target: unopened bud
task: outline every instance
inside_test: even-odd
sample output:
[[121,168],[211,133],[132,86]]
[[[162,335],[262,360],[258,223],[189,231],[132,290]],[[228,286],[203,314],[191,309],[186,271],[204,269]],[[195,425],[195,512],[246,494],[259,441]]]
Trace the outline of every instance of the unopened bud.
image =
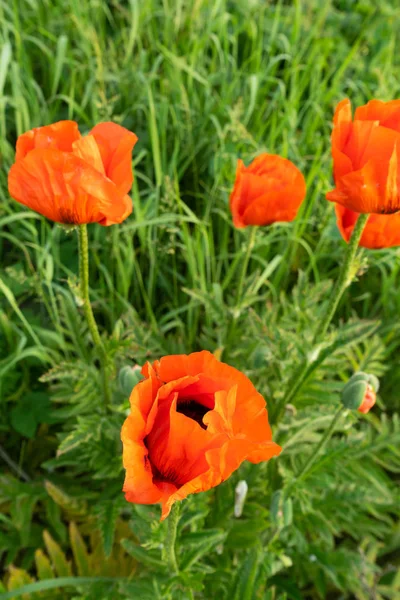
[[238,518],[242,515],[244,504],[247,494],[248,490],[248,486],[246,480],[240,480],[235,489],[235,499],[234,512],[234,516]]
[[376,394],[379,388],[379,381],[377,377],[363,372],[358,372],[351,377],[342,390],[341,399],[342,404],[347,408],[351,410],[356,410],[365,414],[373,407],[376,401]]
[[293,518],[293,506],[291,498],[286,498],[282,490],[278,490],[274,492],[271,501],[271,508],[270,506],[271,519],[275,526],[281,528],[291,525]]
[[118,377],[118,381],[121,391],[125,394],[129,396],[134,386],[142,379],[141,371],[141,367],[138,365],[132,366],[134,367],[126,366],[122,367],[119,372]]

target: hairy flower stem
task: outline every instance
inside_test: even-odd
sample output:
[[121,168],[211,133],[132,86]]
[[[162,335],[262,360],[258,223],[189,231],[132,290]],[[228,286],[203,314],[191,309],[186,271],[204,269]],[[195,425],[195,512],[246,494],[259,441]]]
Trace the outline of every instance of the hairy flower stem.
[[344,262],[335,288],[327,308],[325,316],[321,321],[321,326],[316,331],[313,340],[313,344],[315,344],[324,337],[326,333],[345,290],[352,282],[355,276],[354,269],[354,262],[361,237],[370,214],[360,214],[354,228],[348,245],[347,254]]
[[239,307],[242,299],[244,283],[248,269],[249,262],[251,257],[251,253],[254,246],[257,230],[257,226],[252,226],[251,231],[248,237],[246,250],[243,258],[236,294],[235,305],[232,318],[227,330],[225,343],[228,348],[230,347],[235,331],[235,327],[240,315]]
[[179,571],[179,569],[176,557],[175,548],[177,533],[177,528],[179,520],[180,514],[180,502],[176,502],[172,507],[170,514],[167,520],[168,528],[165,543],[163,555],[164,560],[167,562],[169,568],[173,573],[177,574]]
[[103,383],[104,399],[106,410],[110,404],[110,392],[107,373],[107,355],[106,350],[100,336],[96,321],[93,313],[89,295],[89,263],[88,244],[87,225],[79,225],[78,233],[79,247],[79,265],[80,287],[83,302],[83,306],[86,319],[94,344],[100,354]]
[[[335,287],[326,310],[325,314],[318,325],[313,338],[313,347],[322,340],[326,333],[345,290],[351,283],[354,277],[354,262],[361,237],[369,216],[369,214],[360,214],[353,230],[347,249],[346,257],[344,261]],[[310,365],[306,359],[295,372],[289,382],[286,394],[278,405],[274,415],[276,415],[275,422],[279,422],[284,414],[285,406],[292,400],[307,378]]]
[[313,449],[308,459],[294,477],[285,491],[286,498],[295,485],[305,477],[318,457],[321,453],[332,436],[337,425],[341,417],[344,413],[346,409],[341,404],[333,416],[333,417],[329,426],[321,438],[316,448]]
[[244,282],[247,272],[252,250],[254,246],[255,241],[257,232],[257,226],[252,226],[250,234],[248,240],[246,252],[243,260],[242,267],[240,275],[236,298],[236,306],[241,302],[243,290]]

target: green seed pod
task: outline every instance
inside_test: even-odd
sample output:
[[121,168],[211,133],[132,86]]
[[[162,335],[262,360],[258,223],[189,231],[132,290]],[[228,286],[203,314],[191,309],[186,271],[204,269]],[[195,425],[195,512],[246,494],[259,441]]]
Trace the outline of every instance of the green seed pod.
[[119,386],[122,392],[126,395],[130,395],[133,388],[142,378],[141,371],[141,367],[137,365],[133,366],[134,367],[126,366],[122,367],[119,372],[118,376],[118,380]]

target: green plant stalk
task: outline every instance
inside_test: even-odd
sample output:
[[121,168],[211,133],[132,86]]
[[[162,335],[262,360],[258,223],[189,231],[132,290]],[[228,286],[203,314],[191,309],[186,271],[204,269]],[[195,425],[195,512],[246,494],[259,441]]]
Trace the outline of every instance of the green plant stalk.
[[94,344],[100,354],[104,397],[106,410],[110,403],[111,399],[107,371],[107,365],[108,359],[106,350],[100,336],[96,321],[95,320],[89,296],[89,262],[88,243],[87,226],[84,224],[78,226],[79,256],[79,265],[80,287],[83,302],[83,306],[86,319]]
[[247,272],[252,250],[254,246],[255,241],[257,232],[257,226],[252,226],[248,241],[247,247],[243,262],[238,285],[236,299],[236,306],[241,302],[242,297],[244,282]]
[[168,528],[165,543],[163,554],[163,558],[167,563],[169,568],[175,574],[179,573],[179,569],[176,557],[175,546],[176,546],[177,528],[179,522],[180,512],[180,502],[176,502],[172,507],[170,514],[167,521]]
[[331,438],[338,423],[341,417],[346,410],[344,406],[340,405],[333,417],[329,426],[321,438],[316,448],[311,453],[308,459],[298,473],[294,477],[286,489],[285,494],[286,498],[295,485],[305,477],[318,457],[324,449],[326,445]]
[[[353,230],[347,249],[347,254],[342,266],[339,277],[324,316],[321,320],[322,325],[315,332],[313,339],[313,346],[317,344],[325,335],[334,315],[345,290],[351,283],[354,276],[353,272],[354,262],[361,237],[370,214],[360,214]],[[282,418],[285,407],[294,397],[307,378],[309,365],[305,360],[296,371],[289,382],[287,392],[278,405],[275,413],[276,417],[275,422],[278,422]]]
[[353,268],[360,240],[370,214],[360,214],[353,230],[348,246],[347,254],[341,270],[340,275],[326,311],[325,317],[322,321],[322,327],[316,330],[313,340],[313,344],[315,344],[324,337],[335,313],[345,290],[352,282],[354,277]]
[[235,332],[235,326],[240,314],[238,308],[242,299],[243,293],[244,283],[248,269],[249,262],[251,257],[251,253],[254,246],[258,226],[252,226],[247,241],[247,247],[241,265],[241,267],[237,289],[234,309],[232,318],[227,328],[225,342],[225,346],[230,347],[233,336]]

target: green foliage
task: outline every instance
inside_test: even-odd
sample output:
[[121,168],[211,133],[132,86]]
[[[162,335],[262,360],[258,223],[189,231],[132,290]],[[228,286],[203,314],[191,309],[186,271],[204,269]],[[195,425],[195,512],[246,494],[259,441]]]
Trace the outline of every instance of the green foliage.
[[[224,600],[398,599],[400,592],[399,559],[400,454],[399,393],[399,250],[366,251],[358,267],[357,280],[347,291],[328,335],[316,349],[312,343],[315,328],[332,291],[345,250],[324,194],[331,186],[329,137],[334,104],[347,94],[355,106],[372,98],[399,98],[399,18],[396,0],[266,1],[165,0],[125,1],[0,0],[0,465],[0,598],[187,600],[202,598]],[[194,351],[204,347],[245,372],[266,398],[276,440],[284,449],[279,458],[265,465],[244,464],[226,483],[183,502],[177,542],[178,575],[171,575],[162,559],[166,528],[157,506],[130,505],[123,498],[120,429],[129,408],[129,392],[140,374],[129,369],[164,354]],[[15,138],[29,128],[62,119],[76,119],[84,133],[101,120],[113,120],[133,130],[140,138],[134,153],[133,214],[123,225],[107,228],[90,226],[90,297],[107,352],[112,404],[108,415],[104,410],[99,360],[85,323],[79,294],[76,232],[59,227],[9,200],[5,175],[13,161]],[[227,206],[238,156],[247,163],[262,150],[290,157],[306,174],[308,195],[296,221],[257,230],[241,298],[237,294],[249,231],[234,231]],[[331,440],[301,479],[295,479],[330,425],[344,385],[356,370],[376,375],[381,383],[377,405],[366,417],[348,413],[338,423]],[[279,406],[294,373],[304,360],[308,366],[302,385],[280,417]],[[235,487],[243,479],[249,487],[241,518],[234,517]]]

